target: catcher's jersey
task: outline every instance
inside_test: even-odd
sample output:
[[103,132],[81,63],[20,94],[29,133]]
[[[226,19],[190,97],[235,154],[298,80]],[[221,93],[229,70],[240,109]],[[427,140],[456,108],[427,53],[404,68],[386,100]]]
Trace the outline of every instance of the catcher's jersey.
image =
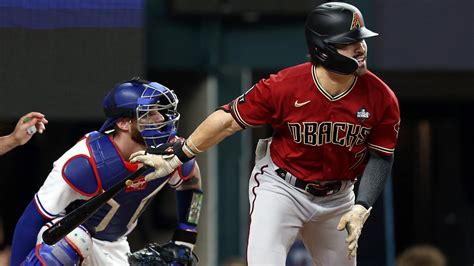
[[[68,209],[72,207],[71,203],[81,203],[109,188],[120,181],[132,172],[137,171],[138,165],[129,163],[124,159],[110,136],[97,132],[93,132],[88,134],[56,161],[54,162],[52,170],[34,198],[37,209],[47,220],[65,214]],[[190,173],[190,168],[187,163],[171,175],[148,182],[141,176],[134,179],[132,184],[120,192],[110,200],[85,222],[88,229],[93,231],[93,237],[102,240],[115,241],[131,232],[135,228],[137,220],[150,201],[165,184],[169,184],[174,187],[180,185],[182,181],[188,177],[183,174],[183,168],[188,168],[185,172]],[[193,161],[191,167],[195,167]]]
[[371,72],[356,78],[348,90],[336,96],[332,96],[324,90],[317,80],[315,69],[310,62],[285,69],[274,75],[260,81],[249,90],[223,108],[230,111],[234,118],[243,128],[269,124],[274,128],[274,134],[270,149],[272,159],[276,165],[303,180],[349,180],[361,176],[368,159],[367,153],[369,148],[388,155],[393,153],[396,145],[400,121],[399,105],[396,97],[389,87]]

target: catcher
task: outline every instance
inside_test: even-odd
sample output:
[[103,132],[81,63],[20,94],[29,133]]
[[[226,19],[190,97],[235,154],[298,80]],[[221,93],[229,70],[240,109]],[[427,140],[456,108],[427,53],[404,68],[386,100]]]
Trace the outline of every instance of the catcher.
[[[178,220],[179,226],[175,231],[171,242],[161,249],[153,246],[165,261],[169,261],[173,265],[181,263],[186,254],[190,254],[197,237],[197,226],[203,194],[201,187],[199,167],[193,159],[173,172],[159,179],[148,182],[142,176],[138,177],[103,206],[86,221],[54,245],[48,245],[41,240],[42,232],[53,223],[94,196],[108,189],[129,174],[137,170],[140,165],[129,162],[126,158],[136,151],[178,141],[177,132],[177,124],[181,115],[177,112],[178,99],[174,92],[159,83],[133,78],[115,86],[104,99],[103,107],[107,119],[99,130],[87,134],[53,164],[53,169],[17,223],[13,239],[11,265],[128,265],[128,255],[131,251],[126,237],[134,230],[140,216],[154,197],[166,185],[176,189]],[[171,260],[165,254],[176,254],[176,260]]]

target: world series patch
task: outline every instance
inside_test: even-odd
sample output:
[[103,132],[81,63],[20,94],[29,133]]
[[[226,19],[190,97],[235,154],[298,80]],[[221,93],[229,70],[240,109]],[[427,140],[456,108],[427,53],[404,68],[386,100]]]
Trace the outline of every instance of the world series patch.
[[359,120],[359,121],[363,122],[369,118],[370,114],[363,106],[359,111],[356,112],[356,116]]

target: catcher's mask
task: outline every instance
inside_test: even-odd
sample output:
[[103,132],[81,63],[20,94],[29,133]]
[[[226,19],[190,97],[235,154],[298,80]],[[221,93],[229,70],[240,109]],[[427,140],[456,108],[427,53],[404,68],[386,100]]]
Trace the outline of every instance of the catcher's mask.
[[364,22],[361,12],[355,7],[347,3],[335,2],[330,2],[317,6],[307,17],[305,27],[305,35],[309,53],[313,64],[317,65],[319,64],[331,71],[346,75],[354,73],[358,69],[358,64],[357,60],[338,54],[335,44],[348,44],[364,40],[365,39],[379,35],[366,28]]
[[138,129],[146,143],[147,147],[155,147],[168,141],[176,136],[177,126],[180,116],[180,115],[177,111],[178,99],[174,92],[161,84],[155,82],[151,82],[147,84],[143,84],[144,89],[140,97],[138,98],[136,112]]

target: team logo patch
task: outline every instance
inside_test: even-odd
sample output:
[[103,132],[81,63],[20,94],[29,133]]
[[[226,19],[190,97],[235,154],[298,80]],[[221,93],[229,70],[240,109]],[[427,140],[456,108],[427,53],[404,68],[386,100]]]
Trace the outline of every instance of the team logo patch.
[[358,111],[356,112],[356,116],[359,120],[359,121],[363,122],[369,118],[370,117],[370,113],[363,107]]
[[238,102],[240,103],[244,103],[245,101],[245,94],[242,95],[238,97]]
[[238,102],[241,103],[245,102],[245,97],[255,86],[255,85],[253,86],[243,94],[242,95],[238,97]]
[[139,177],[133,180],[132,179],[132,183],[126,187],[125,192],[131,192],[143,190],[147,187],[148,182],[146,180],[145,182],[144,176],[139,176]]
[[360,14],[354,11],[351,26],[350,30],[351,30],[363,27],[363,24],[362,19]]

